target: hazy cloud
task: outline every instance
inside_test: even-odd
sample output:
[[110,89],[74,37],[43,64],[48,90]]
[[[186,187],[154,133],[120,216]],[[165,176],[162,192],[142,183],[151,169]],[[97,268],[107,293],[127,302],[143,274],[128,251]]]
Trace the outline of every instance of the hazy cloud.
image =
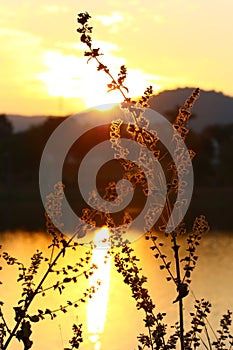
[[111,13],[113,14],[109,16],[96,16],[97,20],[99,20],[103,25],[108,26],[109,26],[115,23],[122,22],[124,20],[123,16],[119,13],[117,12],[113,12],[115,13]]

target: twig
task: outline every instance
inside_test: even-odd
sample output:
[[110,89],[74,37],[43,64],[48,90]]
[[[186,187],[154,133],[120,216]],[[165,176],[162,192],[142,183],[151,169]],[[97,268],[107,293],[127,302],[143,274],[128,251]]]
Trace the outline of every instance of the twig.
[[5,319],[1,309],[0,307],[0,317],[1,317],[4,324],[9,334],[10,332],[11,334],[11,331],[8,326]]
[[15,336],[17,330],[25,316],[26,313],[30,305],[35,297],[39,292],[40,291],[42,286],[48,275],[51,271],[53,266],[55,266],[59,258],[64,254],[66,249],[75,237],[76,236],[78,231],[81,227],[83,224],[81,223],[78,228],[73,235],[69,240],[66,245],[62,248],[48,268],[38,285],[34,292],[31,294],[29,299],[25,301],[25,303],[23,311],[22,316],[19,317],[14,327],[4,345],[2,350],[6,350],[13,337]]
[[[172,240],[174,244],[173,246],[174,254],[176,265],[177,283],[177,288],[179,294],[179,288],[181,284],[180,268],[179,257],[179,247],[177,244],[175,235],[173,232],[172,236]],[[183,300],[181,296],[178,301],[179,303],[179,315],[180,333],[180,340],[181,350],[184,350],[184,328],[183,309]]]

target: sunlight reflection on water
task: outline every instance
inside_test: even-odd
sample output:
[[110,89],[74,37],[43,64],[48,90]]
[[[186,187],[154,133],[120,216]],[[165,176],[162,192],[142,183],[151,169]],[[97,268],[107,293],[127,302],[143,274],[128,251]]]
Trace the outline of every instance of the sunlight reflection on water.
[[98,269],[94,273],[89,279],[89,283],[90,287],[95,286],[98,288],[96,292],[93,296],[88,302],[87,307],[87,323],[88,331],[90,335],[89,337],[90,341],[94,344],[94,349],[99,350],[101,347],[100,336],[103,332],[106,319],[107,309],[109,297],[110,280],[111,272],[111,259],[108,253],[110,246],[109,241],[109,230],[106,228],[102,228],[96,232],[94,240],[95,246],[93,250],[92,259],[92,264],[98,265]]
[[[216,325],[220,316],[228,309],[233,309],[233,298],[232,294],[233,286],[232,278],[233,264],[232,254],[233,248],[233,236],[229,233],[212,233],[204,237],[198,250],[199,259],[197,267],[193,274],[193,280],[191,288],[197,298],[203,297],[211,301],[213,306],[211,320],[212,324]],[[121,277],[112,265],[108,305],[105,325],[103,333],[99,335],[102,350],[109,349],[116,350],[120,348],[131,349],[136,348],[138,334],[143,331],[142,313],[136,310],[134,300],[130,297],[131,293],[128,286],[124,284]],[[81,349],[93,349],[93,344],[88,338],[88,329],[86,324],[87,304],[83,304],[78,309],[71,309],[65,314],[61,314],[53,321],[48,319],[32,325],[33,350],[46,349],[62,349],[59,327],[61,328],[64,347],[69,346],[68,341],[72,336],[71,328],[73,323],[83,323],[84,339]],[[176,305],[172,303],[176,296],[176,292],[172,284],[165,281],[166,273],[160,270],[158,265],[149,249],[149,243],[143,237],[132,245],[140,259],[140,264],[143,269],[143,274],[147,276],[149,281],[148,286],[150,292],[153,297],[158,312],[167,312],[167,321],[174,323],[177,315]],[[38,249],[46,251],[49,241],[48,235],[41,233],[15,232],[2,234],[0,238],[3,249],[23,261],[28,265],[32,254]],[[19,299],[20,289],[16,282],[17,276],[17,267],[4,265],[0,279],[4,283],[0,288],[1,299],[5,302],[6,317],[10,320],[8,325],[12,328],[14,315],[12,306],[16,306]],[[79,299],[79,290],[83,291],[88,285],[88,281],[84,278],[77,284],[72,285],[64,291],[64,295],[60,296],[59,293],[53,292],[43,298],[39,297],[30,310],[32,314],[40,308],[55,308],[69,300]],[[64,264],[73,264],[80,255],[84,254],[88,247],[81,247],[78,251],[64,257]],[[191,293],[185,300],[185,317],[192,309],[193,297]],[[22,348],[13,342],[9,350]]]

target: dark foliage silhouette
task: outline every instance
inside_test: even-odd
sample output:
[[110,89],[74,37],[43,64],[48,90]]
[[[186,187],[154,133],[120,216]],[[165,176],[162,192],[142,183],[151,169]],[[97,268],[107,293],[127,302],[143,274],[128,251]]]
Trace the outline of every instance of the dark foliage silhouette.
[[[124,283],[128,285],[138,310],[143,310],[144,314],[143,318],[145,333],[138,334],[139,350],[146,348],[154,349],[196,349],[202,345],[205,349],[231,349],[233,342],[230,328],[231,324],[231,312],[227,311],[220,320],[220,328],[215,332],[208,323],[208,316],[211,306],[210,301],[194,299],[194,311],[190,314],[191,318],[190,325],[184,322],[183,301],[190,292],[193,271],[197,265],[198,255],[197,249],[203,235],[208,232],[209,226],[205,216],[199,215],[194,221],[190,231],[183,220],[171,233],[166,233],[166,227],[174,205],[178,189],[178,177],[176,167],[167,150],[163,148],[155,130],[147,131],[143,126],[148,122],[142,114],[149,105],[149,101],[153,91],[151,86],[146,89],[142,97],[138,100],[134,100],[128,97],[128,89],[125,83],[127,75],[127,69],[122,65],[116,79],[107,67],[101,60],[102,55],[99,48],[94,48],[92,42],[92,27],[88,24],[91,17],[87,12],[78,14],[79,32],[81,42],[87,45],[88,49],[84,54],[88,62],[92,59],[97,62],[97,70],[107,74],[110,80],[107,86],[109,92],[116,90],[122,95],[123,100],[121,107],[130,113],[132,120],[124,130],[121,120],[112,121],[108,131],[110,140],[115,153],[115,159],[123,170],[124,178],[130,181],[135,189],[141,186],[144,196],[148,196],[148,189],[144,172],[134,163],[123,158],[125,150],[121,145],[119,141],[122,134],[127,134],[129,138],[148,148],[153,155],[163,166],[166,172],[167,188],[166,202],[159,221],[145,234],[145,239],[150,242],[150,249],[153,253],[155,261],[166,274],[167,282],[173,283],[175,298],[172,302],[178,306],[179,318],[176,324],[172,326],[172,335],[168,330],[168,326],[165,320],[166,313],[157,311],[153,300],[146,286],[147,279],[139,265],[139,260],[130,244],[124,237],[122,233],[122,228],[127,228],[133,220],[129,212],[125,211],[120,219],[121,230],[117,230],[119,225],[111,214],[100,212],[91,208],[84,209],[82,215],[83,222],[89,222],[94,226],[100,217],[109,229],[111,248],[106,254],[113,256],[116,269],[122,277]],[[17,306],[13,306],[14,314],[14,327],[10,329],[4,313],[4,303],[0,301],[0,344],[2,350],[6,350],[14,337],[21,343],[25,350],[29,350],[33,345],[31,337],[33,323],[41,322],[46,316],[54,320],[58,312],[65,313],[72,307],[76,308],[91,297],[97,288],[91,287],[81,292],[80,299],[63,302],[57,309],[38,309],[37,313],[30,314],[30,306],[39,296],[43,296],[52,291],[58,292],[62,296],[63,291],[78,280],[82,275],[86,278],[92,275],[97,266],[91,264],[91,258],[93,242],[90,242],[90,249],[86,253],[85,258],[80,257],[74,265],[66,265],[58,268],[57,264],[72,250],[78,250],[83,246],[75,240],[82,228],[81,223],[71,238],[67,238],[59,231],[60,220],[62,216],[62,202],[64,194],[64,185],[59,183],[54,186],[54,191],[48,195],[45,215],[47,232],[51,235],[51,243],[48,248],[50,252],[48,256],[37,250],[32,256],[30,265],[27,267],[16,258],[3,251],[1,256],[9,267],[15,265],[18,269],[18,277],[17,281],[21,286],[21,292]],[[191,115],[191,109],[201,93],[196,88],[179,109],[173,125],[184,141],[188,137],[189,131],[187,123]],[[79,348],[83,340],[82,324],[73,324],[73,335],[66,350]],[[116,184],[114,180],[106,186],[103,197],[107,200],[112,200],[117,197]],[[57,275],[57,281],[48,286],[45,282],[53,275]],[[171,249],[173,258],[169,258],[164,252],[164,244]],[[42,265],[47,267],[37,283],[36,278]],[[186,238],[185,252],[181,253],[181,239]],[[195,158],[195,152],[190,149],[189,154],[191,158]],[[150,214],[145,219],[150,223]]]

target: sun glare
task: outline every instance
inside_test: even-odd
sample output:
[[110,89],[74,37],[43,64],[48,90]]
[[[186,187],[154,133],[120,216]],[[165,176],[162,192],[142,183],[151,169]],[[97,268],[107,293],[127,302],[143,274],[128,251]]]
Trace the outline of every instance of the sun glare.
[[[102,111],[112,108],[107,105],[115,103],[122,103],[123,97],[119,91],[107,92],[107,85],[109,82],[109,78],[105,73],[96,71],[96,64],[92,60],[87,66],[86,59],[78,57],[74,55],[65,55],[58,51],[47,51],[44,56],[44,64],[47,70],[37,75],[38,79],[43,82],[48,94],[53,97],[64,98],[75,98],[83,100],[87,108],[93,108]],[[149,85],[153,85],[154,91],[160,90],[161,86],[156,83],[160,78],[156,76],[147,75],[142,70],[129,70],[128,73],[125,84],[129,89],[131,97],[141,96],[145,88]],[[109,67],[112,72],[118,72],[120,66],[125,63],[122,59],[107,52],[105,59],[108,63]],[[107,50],[109,47],[106,42]]]
[[96,110],[102,112],[108,111],[114,109],[114,108],[116,105],[116,103],[109,103],[107,104],[103,104],[98,106],[94,106],[94,107],[90,109]]
[[77,63],[75,57],[70,55],[71,56],[65,56],[58,52],[52,51],[48,51],[44,56],[44,63],[48,70],[38,75],[39,80],[41,80],[46,85],[49,96],[57,97],[61,96],[67,98],[78,97],[77,94],[78,83],[75,77],[75,67]]
[[[94,349],[99,350],[101,346],[100,336],[104,329],[104,325],[106,320],[107,308],[108,301],[109,295],[110,279],[111,261],[109,256],[106,258],[107,251],[109,250],[109,232],[108,228],[104,227],[96,232],[94,239],[95,246],[93,250],[92,260],[92,264],[96,264],[98,268],[90,278],[89,281],[90,286],[95,286],[98,288],[96,292],[93,296],[88,302],[87,311],[87,321],[89,336],[90,341],[94,344]],[[99,282],[101,283],[99,286]]]

